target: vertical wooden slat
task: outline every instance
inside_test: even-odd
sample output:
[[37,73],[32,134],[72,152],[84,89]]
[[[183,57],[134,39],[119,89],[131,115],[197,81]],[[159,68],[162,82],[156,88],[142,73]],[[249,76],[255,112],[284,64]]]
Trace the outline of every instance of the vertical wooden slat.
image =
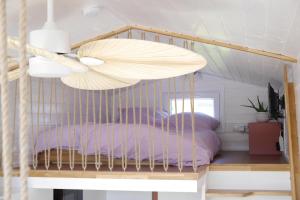
[[[57,168],[60,170],[62,166],[62,139],[63,129],[62,131],[63,123],[63,118],[61,114],[60,119],[61,122],[60,127],[60,132],[58,129],[58,121],[59,119],[58,114],[57,89],[57,81],[55,78],[54,84],[55,82],[54,90],[55,88],[54,92],[55,98],[54,96],[55,106],[55,121],[56,131],[57,151],[56,153],[57,157]],[[61,86],[62,93],[61,94],[61,101],[64,102],[64,95],[63,86]]]
[[[95,157],[96,165],[96,169],[99,170],[101,166],[101,150],[102,132],[102,92],[100,89],[99,94],[99,112],[98,117],[99,115],[98,127],[98,131],[95,131],[95,140],[96,152]],[[98,132],[98,136],[97,134]]]
[[297,186],[297,177],[296,170],[297,164],[299,161],[299,155],[298,155],[296,142],[297,138],[296,117],[296,111],[295,102],[294,91],[291,86],[289,88],[288,75],[288,66],[284,66],[284,87],[286,115],[287,124],[288,132],[289,154],[290,172],[291,180],[291,184],[292,200],[296,200],[300,198],[299,193],[299,186]]
[[190,77],[190,100],[191,112],[191,116],[192,134],[192,149],[193,169],[195,173],[197,171],[196,154],[196,145],[195,130],[194,107],[194,94],[195,90],[194,85],[194,74],[191,74]]
[[[178,164],[180,172],[182,171],[183,167],[183,145],[184,129],[184,124],[185,126],[184,122],[185,114],[184,116],[185,112],[184,114],[185,106],[185,94],[182,92],[182,105],[181,122],[181,133],[179,139],[180,137],[178,150],[179,152],[179,162]],[[182,87],[182,91],[183,91],[184,91],[185,87],[185,80],[183,80]]]
[[[73,170],[74,168],[75,149],[75,145],[76,139],[75,140],[76,129],[74,125],[73,128],[72,133],[71,134],[70,127],[70,104],[68,107],[68,131],[69,151],[69,155],[70,169]],[[76,101],[76,89],[73,89],[73,125],[77,124],[76,123],[76,108],[77,110]]]
[[[128,87],[126,87],[125,108],[125,131],[126,132],[122,133],[122,142],[121,140],[122,148],[122,167],[124,171],[126,171],[127,165],[127,154],[128,132],[128,115],[129,97],[129,92]],[[120,116],[120,120],[121,120],[122,116],[122,112],[121,110]],[[119,122],[123,123],[122,122],[122,121]],[[120,105],[121,107],[121,104]]]
[[[44,130],[43,128],[44,135],[43,133],[44,143],[45,147],[46,145],[46,150],[44,152],[45,163],[45,167],[48,171],[50,164],[50,153],[49,138],[49,134],[47,134],[46,114],[45,111],[45,97],[44,80],[42,79],[41,85],[42,90],[41,95],[42,93],[42,108],[43,122]],[[52,100],[52,83],[51,85],[51,90],[50,99],[50,103]],[[51,102],[50,105],[50,122],[51,120],[51,112],[52,108],[51,107]]]
[[30,76],[29,82],[29,86],[30,90],[29,88],[30,98],[30,104],[31,120],[31,129],[32,145],[32,160],[33,158],[32,163],[33,169],[36,169],[37,167],[37,160],[36,143],[37,140],[34,128],[34,124],[33,111],[33,107],[32,103],[33,105],[32,85],[32,79]]
[[[105,106],[106,110],[105,108],[106,125],[106,133],[105,133],[106,135],[108,144],[110,144],[109,138],[110,134],[109,129],[109,109],[108,96],[108,92],[109,91],[105,90]],[[107,155],[108,157],[108,166],[112,165],[109,163],[111,163],[110,154],[110,145],[108,145]]]
[[[41,79],[38,79],[38,95],[37,100],[38,104],[37,111],[37,128],[36,133],[35,144],[35,148],[37,145],[37,141],[39,136],[40,128],[40,109],[41,105],[40,107],[41,95],[42,83]],[[38,166],[38,161],[37,156],[38,156],[37,154],[39,153],[35,152],[36,165],[37,164]]]
[[[163,164],[164,169],[167,173],[168,168],[168,164],[167,162],[168,158],[166,154],[167,154],[168,145],[167,145],[168,143],[166,142],[165,133],[166,132],[164,126],[164,120],[161,116],[161,128],[162,132],[161,137],[162,135],[162,141],[161,146],[162,144]],[[160,80],[159,83],[159,109],[162,114],[163,111],[163,105],[162,88],[162,80]]]
[[136,95],[135,88],[136,87],[132,86],[132,100],[133,116],[133,124],[134,138],[135,154],[135,160],[136,170],[139,171],[140,169],[140,146],[139,131],[136,130],[136,105],[135,100],[136,102]]
[[147,79],[146,84],[146,90],[145,88],[146,96],[146,100],[147,118],[148,136],[149,136],[148,143],[148,149],[149,163],[149,167],[152,172],[154,170],[153,161],[154,157],[153,142],[153,132],[151,128],[150,121],[150,110],[149,93],[149,82]]
[[86,114],[85,112],[86,117],[85,120],[86,118],[85,124],[86,122],[86,130],[84,135],[83,146],[83,150],[82,154],[83,158],[84,170],[86,170],[87,166],[87,154],[88,138],[90,137],[89,132],[89,91],[86,91]]
[[153,109],[152,107],[153,111],[153,127],[150,128],[153,128],[151,132],[151,136],[152,135],[150,139],[151,141],[151,147],[152,161],[151,166],[152,164],[151,171],[153,171],[155,167],[155,144],[154,133],[153,133],[156,127],[156,112],[157,96],[157,90],[156,92],[157,85],[156,81],[153,81]]
[[[83,118],[82,114],[83,116],[82,109],[82,95],[80,90],[78,90],[79,100],[79,117],[80,123],[79,121],[80,127],[80,146],[81,146],[80,148],[83,153]],[[82,169],[84,169],[83,159],[83,155],[81,158]]]
[[177,99],[176,82],[176,77],[174,77],[173,80],[173,95],[174,101],[175,117],[176,134],[177,156],[177,160],[178,170],[181,171],[180,162],[180,147],[179,149],[180,137],[179,133],[178,118],[177,103]]

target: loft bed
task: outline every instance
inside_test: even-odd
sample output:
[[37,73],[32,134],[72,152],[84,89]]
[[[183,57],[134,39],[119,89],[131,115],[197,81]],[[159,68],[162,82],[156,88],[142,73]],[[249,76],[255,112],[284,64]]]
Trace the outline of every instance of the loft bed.
[[[140,165],[144,167],[148,165],[150,171],[154,170],[154,165],[162,166],[166,172],[169,165],[177,167],[180,172],[184,166],[191,167],[191,171],[196,171],[197,166],[208,165],[212,160],[215,164],[223,165],[216,160],[226,160],[226,165],[230,163],[230,157],[239,155],[240,160],[236,164],[240,162],[246,165],[243,152],[231,153],[220,153],[214,161],[213,158],[220,148],[219,140],[214,132],[214,125],[206,130],[200,130],[201,141],[211,137],[212,144],[206,155],[195,160],[191,156],[197,147],[190,145],[195,142],[190,138],[187,146],[192,147],[189,151],[189,159],[184,163],[183,153],[178,150],[179,145],[178,140],[192,134],[192,119],[184,123],[184,119],[191,119],[191,115],[178,113],[171,116],[167,103],[171,98],[178,99],[191,98],[193,94],[191,82],[196,80],[194,75],[167,80],[155,81],[145,81],[126,89],[106,91],[82,91],[65,87],[59,80],[35,79],[30,80],[31,94],[31,115],[32,155],[32,169],[50,168],[50,164],[57,166],[57,171],[65,164],[72,170],[78,164],[83,171],[89,165],[94,165],[96,171],[100,169],[101,164],[105,166],[112,172],[113,165],[121,165],[124,172],[127,165],[134,165],[139,172]],[[190,36],[137,26],[129,26],[72,46],[74,50],[83,44],[95,40],[109,38],[130,38],[154,40],[158,42],[176,44],[193,50],[194,42],[201,42],[254,53],[294,62],[291,58],[283,56],[246,49],[216,41],[215,42]],[[144,139],[154,133],[147,134],[143,132],[151,127],[155,130],[155,141],[160,142],[159,159],[149,153],[153,147],[154,143],[150,144],[147,138],[141,145],[149,152],[144,152],[145,155],[138,159],[137,149],[141,144],[137,145],[135,127],[142,128]],[[91,146],[100,145],[94,142],[96,129],[105,129],[101,132],[114,132],[116,127],[122,131],[117,131],[116,147],[109,149],[109,145],[97,150],[92,150]],[[131,141],[131,149],[130,156],[123,152],[126,141],[122,138],[126,133],[122,130],[131,129],[130,136],[135,142]],[[165,140],[168,134],[173,145],[171,162],[166,157],[167,150],[163,143],[168,144]],[[201,127],[201,121],[206,121],[217,124],[211,119],[198,115]],[[207,150],[207,141],[205,147],[196,152],[200,154]],[[182,109],[184,105],[177,103],[176,110]],[[173,84],[184,79],[184,85]],[[102,141],[108,142],[108,138],[102,134]],[[270,164],[270,163],[262,161],[258,164]],[[106,151],[105,155],[101,155],[101,150]],[[280,161],[271,164],[284,164]],[[178,92],[184,94],[178,97]],[[171,117],[173,121],[167,124]],[[76,132],[75,136],[70,132]],[[171,130],[167,131],[168,125]],[[89,135],[85,133],[89,130]],[[71,137],[76,137],[76,141]],[[249,164],[254,164],[249,160]],[[198,127],[197,123],[194,128]],[[126,124],[126,116],[128,121]]]
[[[180,189],[185,183],[180,184],[174,189],[165,189],[168,191],[197,192],[205,189],[203,183],[208,170],[224,171],[229,170],[261,170],[288,171],[290,166],[286,160],[277,157],[273,159],[269,157],[262,159],[249,158],[244,152],[219,152],[220,144],[215,132],[215,125],[206,129],[196,130],[195,113],[185,114],[175,111],[175,115],[171,115],[168,103],[171,98],[182,99],[176,103],[176,111],[187,105],[181,103],[184,99],[189,98],[193,99],[196,73],[188,76],[160,81],[144,81],[130,88],[120,90],[102,91],[83,91],[69,88],[61,84],[59,80],[30,79],[30,100],[32,163],[30,174],[40,184],[44,177],[68,178],[72,177],[83,178],[109,178],[113,179],[119,177],[130,179],[147,179],[159,181],[168,180],[190,180],[193,186],[189,189]],[[182,38],[182,35],[175,35],[169,38],[172,33],[136,27],[126,27],[108,34],[92,39],[94,40],[112,37],[127,37],[132,38],[140,36],[144,39],[152,39],[162,42],[174,43],[176,37]],[[130,136],[135,142],[130,146],[130,151],[126,146],[129,140],[120,139],[122,135],[128,134],[127,129],[133,128],[141,128],[139,140],[135,140],[138,132],[132,132]],[[103,129],[102,140],[108,142],[103,149],[95,143],[95,132]],[[158,183],[158,187],[148,188],[144,185],[140,186],[140,191],[165,191],[158,188],[162,186]],[[186,48],[192,48],[193,43],[185,38],[178,41]],[[115,142],[110,138],[106,137],[104,133],[120,133],[119,138]],[[15,101],[15,117],[18,111],[17,90],[12,91]],[[291,58],[280,55],[271,54],[272,57],[293,62]],[[18,132],[18,125],[14,116],[14,132]],[[10,82],[13,88],[18,88],[18,79],[14,82]],[[179,90],[186,91],[185,96],[176,96]],[[200,116],[201,122],[203,118],[213,124],[213,119]],[[54,186],[57,182],[48,181],[49,185],[43,188]],[[170,117],[174,119],[172,131],[170,128]],[[216,41],[215,45],[228,46],[228,44],[221,44]],[[263,52],[253,51],[260,55],[267,55]],[[189,147],[187,153],[183,152],[184,147]],[[181,80],[185,81],[184,85],[177,84]],[[206,146],[209,142],[214,143],[211,147]],[[163,117],[159,116],[163,112],[168,113]],[[155,142],[162,148],[157,150]],[[186,137],[188,141],[181,146]],[[82,44],[76,44],[74,50]],[[243,50],[233,45],[234,49]],[[143,149],[148,152],[140,154]],[[191,111],[194,105],[190,103]],[[137,189],[141,183],[136,183]],[[114,189],[121,189],[122,185]],[[165,187],[171,182],[166,182]],[[142,115],[146,113],[144,120]],[[174,154],[170,157],[168,153]],[[188,123],[184,121],[190,119]],[[159,151],[159,155],[154,154]]]
[[[32,169],[37,170],[43,168],[47,170],[53,169],[53,164],[60,170],[68,166],[70,170],[81,168],[84,172],[88,165],[94,165],[94,171],[98,170],[104,165],[108,171],[113,171],[114,166],[121,165],[122,171],[126,171],[128,165],[134,164],[137,172],[142,166],[148,165],[149,171],[154,171],[156,165],[163,166],[164,171],[168,171],[169,166],[177,167],[180,173],[184,168],[190,168],[190,172],[196,172],[199,166],[209,164],[220,147],[220,142],[215,132],[218,122],[212,118],[193,112],[183,114],[176,111],[189,106],[191,111],[194,106],[193,101],[179,105],[176,101],[184,102],[184,98],[193,99],[195,74],[182,77],[156,81],[143,81],[129,88],[106,91],[86,91],[67,87],[58,80],[37,79],[31,78],[30,83],[31,137]],[[135,33],[129,30],[124,34],[123,31],[110,35],[109,37],[122,37],[133,38],[139,35],[140,39],[152,39],[158,42],[176,43],[173,38],[167,38],[156,34],[141,32]],[[189,49],[193,49],[193,43],[182,39],[182,46]],[[170,98],[175,99],[175,110],[170,113]],[[14,131],[19,131],[14,118]],[[18,84],[17,80],[13,85],[16,92]],[[17,112],[17,106],[15,106],[15,117]],[[183,94],[178,96],[178,90]],[[18,94],[13,92],[16,99]],[[181,85],[175,83],[181,81]]]
[[[81,189],[123,190],[146,191],[166,191],[197,192],[203,190],[208,165],[220,147],[220,142],[214,130],[218,126],[218,121],[208,116],[195,113],[176,113],[180,106],[194,106],[187,104],[179,104],[175,109],[175,114],[171,115],[169,107],[170,98],[174,98],[176,103],[184,96],[178,96],[170,90],[163,92],[168,84],[178,91],[176,84],[179,79],[141,82],[137,85],[129,88],[107,91],[82,91],[64,86],[59,80],[48,80],[32,78],[30,82],[31,149],[32,157],[32,162],[30,174],[32,187],[44,188]],[[70,178],[79,178],[91,180],[78,185]],[[194,75],[186,77],[185,85],[193,87],[192,81]],[[189,88],[186,98],[193,94]],[[192,122],[199,127],[193,131]],[[131,187],[127,186],[129,179],[133,181]],[[171,187],[171,182],[176,183],[176,187]],[[16,132],[19,127],[15,124]],[[15,88],[17,82],[12,84]],[[122,182],[120,178],[127,180]],[[108,185],[107,179],[111,180]]]

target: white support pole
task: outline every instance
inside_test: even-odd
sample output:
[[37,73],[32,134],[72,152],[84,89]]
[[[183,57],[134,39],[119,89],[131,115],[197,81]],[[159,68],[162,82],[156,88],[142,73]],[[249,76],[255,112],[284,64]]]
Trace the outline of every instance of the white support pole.
[[47,24],[48,22],[53,23],[54,21],[54,0],[47,0]]

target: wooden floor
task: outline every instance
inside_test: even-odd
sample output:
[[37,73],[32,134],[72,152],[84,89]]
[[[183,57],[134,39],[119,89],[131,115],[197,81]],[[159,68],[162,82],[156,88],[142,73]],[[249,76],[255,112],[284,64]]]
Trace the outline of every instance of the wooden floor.
[[212,162],[212,164],[287,164],[287,161],[284,156],[280,155],[279,156],[275,155],[251,155],[246,151],[221,151],[215,158]]
[[266,171],[288,171],[289,169],[289,165],[287,161],[284,156],[280,155],[279,156],[269,155],[251,155],[246,151],[221,151],[215,158],[212,162],[210,166],[210,170],[214,171],[217,170],[250,170],[257,171],[261,170]]

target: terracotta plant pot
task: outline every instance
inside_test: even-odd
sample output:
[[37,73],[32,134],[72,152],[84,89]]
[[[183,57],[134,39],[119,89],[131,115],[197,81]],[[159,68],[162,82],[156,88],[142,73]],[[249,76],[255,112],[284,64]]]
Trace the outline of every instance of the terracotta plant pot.
[[259,122],[265,122],[269,120],[268,113],[266,112],[257,112],[256,115],[256,121]]

